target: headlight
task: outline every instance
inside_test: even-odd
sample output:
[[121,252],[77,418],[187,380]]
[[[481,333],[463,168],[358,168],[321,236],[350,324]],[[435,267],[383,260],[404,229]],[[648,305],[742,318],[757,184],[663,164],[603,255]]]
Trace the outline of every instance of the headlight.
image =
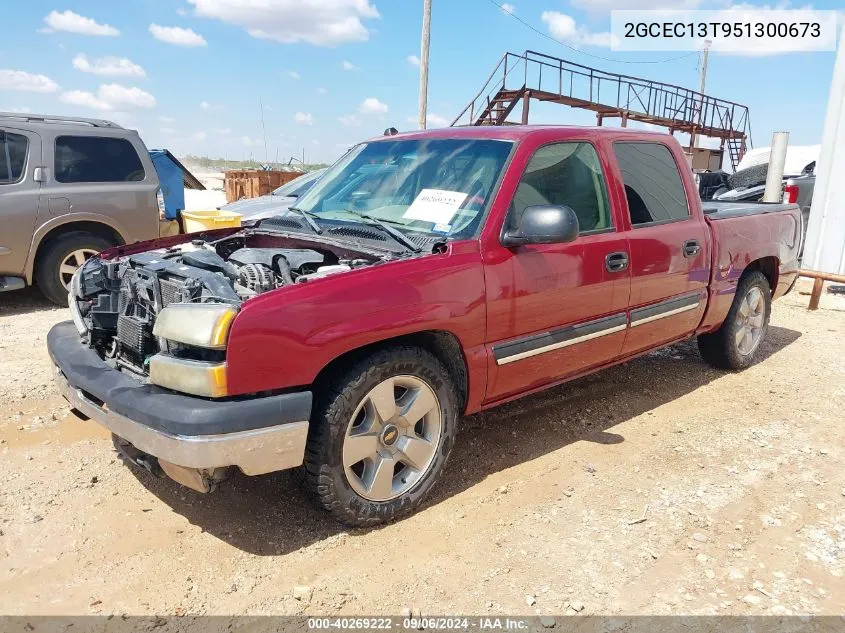
[[223,304],[177,304],[169,305],[161,310],[156,319],[153,331],[154,336],[191,346],[220,350],[225,349],[231,324],[237,312],[236,308]]
[[149,366],[149,379],[150,383],[184,393],[214,398],[224,397],[227,393],[226,376],[226,362],[215,363],[177,358],[162,353],[151,356]]

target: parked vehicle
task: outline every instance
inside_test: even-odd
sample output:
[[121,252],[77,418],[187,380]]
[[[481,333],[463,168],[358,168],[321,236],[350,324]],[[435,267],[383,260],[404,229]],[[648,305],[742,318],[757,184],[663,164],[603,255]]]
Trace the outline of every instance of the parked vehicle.
[[269,194],[265,196],[240,200],[221,206],[221,210],[233,211],[242,215],[244,220],[254,220],[283,214],[291,206],[295,204],[297,199],[306,193],[326,169],[319,169],[304,174],[279,187]]
[[784,191],[784,202],[796,203],[801,211],[803,224],[803,228],[801,252],[799,255],[803,255],[803,245],[809,220],[809,216],[814,192],[815,181],[816,177],[815,172],[815,162],[806,168],[804,173],[800,176],[789,178],[785,180]]
[[251,476],[303,465],[307,484],[325,508],[349,525],[372,525],[416,510],[444,470],[460,418],[697,335],[702,357],[719,368],[740,369],[753,364],[766,334],[773,300],[789,291],[796,280],[800,217],[796,205],[701,203],[681,148],[670,135],[606,128],[510,126],[449,128],[384,137],[360,144],[329,169],[297,203],[296,214],[264,220],[255,227],[215,231],[198,242],[179,237],[115,248],[88,262],[73,278],[71,304],[74,321],[55,325],[47,339],[61,389],[73,407],[111,430],[129,457],[196,490],[210,491],[234,465]]
[[46,297],[57,303],[67,303],[67,285],[78,266],[98,252],[116,245],[151,239],[159,236],[159,181],[147,151],[137,132],[103,120],[7,113],[0,113],[0,223],[0,291],[17,289],[35,283]]

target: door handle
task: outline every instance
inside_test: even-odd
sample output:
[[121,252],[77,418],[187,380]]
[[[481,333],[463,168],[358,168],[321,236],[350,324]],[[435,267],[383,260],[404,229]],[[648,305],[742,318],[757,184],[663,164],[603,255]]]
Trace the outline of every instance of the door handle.
[[605,267],[608,272],[622,272],[628,268],[629,260],[627,252],[614,252],[609,254],[605,258]]
[[683,245],[683,252],[684,256],[688,258],[693,257],[699,254],[701,250],[700,244],[698,240],[693,239],[691,240],[687,240]]

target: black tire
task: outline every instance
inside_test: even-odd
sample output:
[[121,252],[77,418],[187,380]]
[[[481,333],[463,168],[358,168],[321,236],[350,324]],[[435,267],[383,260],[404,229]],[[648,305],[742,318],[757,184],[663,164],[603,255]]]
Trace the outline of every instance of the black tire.
[[57,304],[67,305],[67,290],[62,280],[61,267],[63,262],[75,251],[82,250],[99,252],[115,245],[111,240],[99,235],[78,231],[74,231],[59,236],[50,240],[47,244],[43,245],[37,263],[35,273],[35,281],[41,292],[51,301]]
[[[756,270],[745,273],[739,281],[734,300],[722,326],[713,333],[700,335],[697,339],[699,351],[706,362],[720,369],[737,370],[744,369],[754,363],[767,333],[771,311],[771,289],[767,279],[761,272]],[[763,307],[763,319],[759,340],[749,353],[742,353],[737,338],[743,321],[738,314],[743,302],[756,287],[762,293]]]
[[[360,359],[332,378],[319,390],[311,420],[304,462],[304,478],[306,487],[315,495],[319,503],[344,524],[355,527],[377,525],[410,514],[418,508],[439,478],[453,445],[457,429],[458,401],[456,389],[444,365],[432,354],[424,349],[408,346],[400,346],[382,350]],[[358,494],[350,484],[343,463],[343,445],[352,416],[370,391],[386,380],[397,376],[411,376],[423,381],[436,395],[441,415],[441,432],[431,465],[413,486],[398,497],[385,501],[372,501]]]
[[727,176],[728,185],[732,189],[736,189],[742,187],[747,187],[759,185],[766,182],[769,163],[767,162],[762,164],[743,169]]

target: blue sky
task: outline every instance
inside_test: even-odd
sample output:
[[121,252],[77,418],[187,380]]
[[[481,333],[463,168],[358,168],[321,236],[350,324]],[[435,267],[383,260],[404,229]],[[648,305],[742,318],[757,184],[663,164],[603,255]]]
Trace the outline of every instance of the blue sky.
[[[263,102],[269,160],[305,155],[308,161],[333,161],[344,148],[391,125],[401,129],[416,128],[419,71],[408,56],[418,56],[422,0],[211,0],[65,0],[60,4],[13,2],[4,8],[4,36],[0,44],[0,109],[108,118],[139,130],[149,147],[167,147],[176,152],[263,160],[265,154],[259,104]],[[512,11],[542,33],[554,35],[581,50],[574,50],[529,29],[486,0],[433,0],[429,101],[430,127],[452,120],[478,90],[504,52],[531,49],[612,71],[698,88],[697,55],[658,64],[629,62],[663,60],[679,53],[615,52],[601,46],[603,38],[591,36],[608,31],[610,8],[651,8],[655,0],[512,0]],[[790,130],[792,145],[819,143],[835,53],[815,52],[750,57],[711,53],[706,92],[750,106],[754,145],[768,145],[773,130]],[[593,124],[595,115],[559,106],[532,109],[532,122]],[[664,0],[660,6],[714,8],[700,0]],[[574,29],[554,29],[554,15],[570,16]],[[821,0],[811,5],[817,9],[839,9],[832,1]],[[588,53],[619,61],[595,60]]]

